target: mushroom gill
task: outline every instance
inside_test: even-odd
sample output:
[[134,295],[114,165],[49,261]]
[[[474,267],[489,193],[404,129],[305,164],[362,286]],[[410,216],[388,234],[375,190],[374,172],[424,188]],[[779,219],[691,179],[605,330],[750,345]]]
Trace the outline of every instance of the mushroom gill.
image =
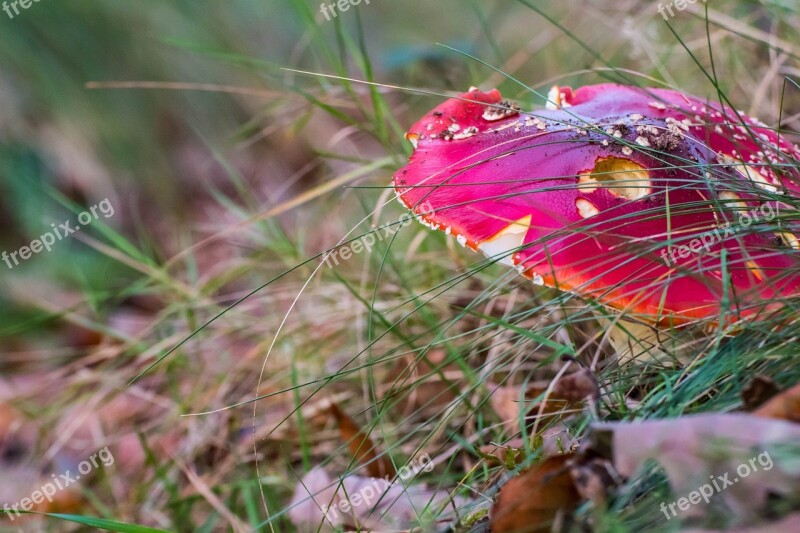
[[591,171],[579,174],[578,182],[580,189],[588,193],[592,192],[599,188],[604,188],[616,196],[631,200],[638,200],[651,193],[650,177],[648,172],[644,167],[633,161],[626,159],[614,157],[597,159],[594,167]]

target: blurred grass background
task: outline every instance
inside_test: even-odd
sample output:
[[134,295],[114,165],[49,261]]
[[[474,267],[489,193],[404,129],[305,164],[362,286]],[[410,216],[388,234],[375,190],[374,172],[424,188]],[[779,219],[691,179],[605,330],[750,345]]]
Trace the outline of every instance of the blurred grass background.
[[[29,494],[30,482],[109,444],[118,459],[116,467],[82,485],[61,506],[82,513],[187,531],[233,527],[218,502],[251,527],[266,527],[258,487],[265,487],[270,510],[282,510],[301,472],[338,449],[334,428],[296,411],[307,397],[302,386],[329,372],[338,378],[325,392],[356,401],[354,414],[376,399],[372,366],[340,379],[336,364],[363,351],[388,365],[404,354],[396,346],[425,346],[440,321],[454,317],[453,300],[472,299],[508,272],[497,266],[480,273],[467,289],[447,292],[392,344],[367,346],[376,336],[373,314],[396,315],[437,283],[450,283],[455,271],[476,260],[439,236],[408,229],[392,247],[311,279],[308,298],[292,304],[316,263],[303,265],[223,316],[134,386],[126,384],[157,357],[246,293],[328,248],[385,199],[390,176],[409,153],[401,132],[443,97],[409,90],[418,88],[444,95],[476,85],[538,107],[543,101],[495,71],[438,43],[472,54],[545,93],[552,83],[572,86],[618,79],[622,71],[647,86],[649,77],[700,96],[714,98],[717,92],[689,53],[708,69],[710,42],[721,88],[735,103],[770,124],[789,116],[785,127],[797,130],[800,90],[782,85],[783,76],[800,77],[800,15],[795,1],[732,1],[718,7],[708,33],[699,12],[679,12],[670,21],[680,43],[657,11],[657,3],[643,0],[536,2],[536,9],[508,0],[371,1],[325,22],[317,2],[288,0],[42,2],[10,19],[0,12],[0,250],[14,251],[84,208],[110,198],[116,215],[10,270],[0,263],[0,401],[10,413],[5,442],[21,442],[24,454],[2,456],[0,479],[23,472],[4,498]],[[252,449],[250,405],[204,417],[180,417],[188,413],[219,409],[258,395],[271,394],[257,412],[259,444]],[[380,442],[404,443],[399,434],[443,437],[410,415],[382,433]],[[510,309],[531,307],[535,291],[509,280],[497,297]],[[274,209],[280,211],[209,244],[175,256],[213,234]],[[377,88],[287,71],[284,67],[375,81],[408,89]],[[444,351],[465,356],[483,348],[454,334]],[[292,314],[271,354],[261,386],[255,381],[285,312]],[[154,82],[154,87],[88,88],[90,82]],[[213,503],[185,471],[196,471],[222,501]],[[379,225],[396,220],[400,210],[393,202],[373,220]],[[287,202],[309,192],[317,196],[285,210]],[[253,453],[266,460],[258,478],[252,466]],[[323,188],[344,175],[352,188]],[[316,435],[309,428],[320,422],[328,431]],[[289,527],[284,517],[275,522],[280,532]]]

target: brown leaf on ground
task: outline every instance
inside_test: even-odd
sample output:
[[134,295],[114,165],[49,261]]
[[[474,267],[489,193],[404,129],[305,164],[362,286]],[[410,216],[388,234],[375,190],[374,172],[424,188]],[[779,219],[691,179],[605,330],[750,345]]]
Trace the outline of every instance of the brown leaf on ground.
[[778,394],[755,410],[753,414],[760,417],[779,419],[795,422],[800,422],[800,383],[791,388]]
[[744,409],[747,411],[752,411],[765,403],[781,391],[771,378],[761,375],[757,375],[752,378],[742,390],[741,393]]
[[[784,454],[774,453],[785,446],[800,441],[800,425],[782,420],[771,420],[748,413],[690,415],[673,419],[593,424],[587,441],[592,442],[585,450],[610,459],[619,475],[628,478],[635,476],[651,460],[658,462],[666,474],[673,493],[679,498],[695,497],[704,490],[711,493],[717,505],[724,505],[740,524],[748,525],[762,519],[769,502],[775,497],[796,495],[800,486],[800,472]],[[705,505],[692,505],[672,513],[682,519],[704,516],[714,509]],[[719,479],[725,490],[717,490],[714,485]]]
[[[521,395],[521,387],[517,386],[497,386],[490,384],[489,386],[490,396],[489,400],[492,407],[500,419],[507,431],[514,434],[520,431],[520,420],[522,415],[522,410],[526,407],[525,401],[531,391],[527,391],[525,395]],[[540,394],[544,391],[540,389],[536,391],[536,395]],[[530,405],[528,405],[526,410],[530,410]]]
[[565,401],[575,403],[588,399],[595,400],[599,397],[599,387],[596,379],[593,373],[588,369],[583,368],[575,372],[561,377],[554,385],[552,392],[552,397]]
[[617,473],[612,464],[609,460],[601,458],[591,458],[585,457],[575,463],[571,468],[570,473],[576,488],[582,499],[590,500],[601,506],[607,500],[610,488],[618,486],[623,482]]
[[337,404],[332,403],[329,409],[332,416],[336,419],[342,438],[347,444],[356,461],[361,464],[365,465],[370,476],[377,478],[387,476],[394,477],[396,472],[391,462],[384,456],[380,456],[376,447],[373,443],[368,434],[364,432],[354,420],[340,409]]
[[18,412],[6,403],[0,403],[0,441],[5,440],[7,434],[11,432],[13,427],[17,424],[21,417]]
[[[520,430],[519,419],[532,413],[553,414],[565,410],[580,409],[584,400],[596,400],[599,396],[599,388],[592,372],[587,369],[582,369],[575,372],[562,376],[552,385],[552,389],[547,393],[548,388],[539,384],[531,384],[521,395],[521,386],[499,386],[489,383],[490,403],[508,431],[514,434]],[[535,401],[547,392],[540,403]]]
[[570,402],[557,396],[552,392],[544,398],[544,403],[535,400],[547,392],[547,388],[533,385],[524,392],[524,396],[521,396],[521,386],[497,386],[490,383],[489,388],[490,396],[489,400],[492,407],[509,433],[516,434],[520,432],[520,421],[523,417],[527,418],[539,413],[540,408],[543,415],[553,415],[564,410],[576,408],[579,404]]
[[[31,498],[33,493],[52,481],[43,471],[42,466],[37,463],[35,452],[40,435],[34,424],[8,403],[0,403],[0,507],[4,504],[11,506],[25,498]],[[38,502],[33,501],[33,510],[37,512],[75,512],[85,503],[79,491],[72,487],[55,491],[56,486],[52,484],[53,492]],[[12,510],[11,519],[23,529],[29,526],[28,531],[40,530],[30,524],[40,522],[40,517],[24,515]],[[59,453],[53,463],[43,469],[50,470],[54,464],[72,459],[67,453]]]
[[509,481],[502,487],[492,512],[492,533],[524,533],[550,532],[555,524],[564,524],[569,518],[571,512],[580,504],[580,497],[573,481],[568,463],[573,455],[563,455],[550,458],[534,465]]

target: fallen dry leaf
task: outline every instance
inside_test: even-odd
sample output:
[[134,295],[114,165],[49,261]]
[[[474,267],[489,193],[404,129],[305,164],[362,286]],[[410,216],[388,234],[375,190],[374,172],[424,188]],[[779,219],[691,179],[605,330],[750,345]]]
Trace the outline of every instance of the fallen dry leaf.
[[742,390],[741,393],[744,409],[747,411],[752,411],[765,403],[770,399],[780,392],[779,388],[771,378],[761,375],[757,375],[752,378]]
[[329,409],[331,414],[336,419],[343,440],[348,446],[356,461],[361,464],[365,465],[370,476],[378,478],[385,476],[395,477],[396,473],[393,464],[384,456],[378,454],[378,450],[369,437],[367,433],[363,432],[356,422],[339,408],[337,404],[332,403]]
[[[67,453],[59,453],[53,462],[43,469],[35,452],[40,435],[37,428],[18,411],[7,403],[0,403],[0,507],[6,504],[10,507],[25,498],[30,498],[33,492],[39,489],[46,483],[51,481],[46,473],[58,464],[70,464],[75,459]],[[33,510],[39,512],[75,512],[85,503],[80,493],[72,488],[56,491],[51,497],[34,504]],[[23,528],[30,526],[29,530],[33,530],[32,522],[38,523],[41,519],[32,515],[13,516],[16,524]]]
[[[599,388],[592,372],[587,369],[581,369],[573,373],[561,376],[553,385],[548,394],[548,387],[540,384],[532,384],[522,393],[522,386],[498,386],[488,382],[488,387],[491,394],[490,403],[509,433],[516,434],[520,429],[520,419],[534,413],[551,414],[581,408],[583,401],[588,400],[593,401],[599,397]],[[537,398],[542,400],[537,402]]]
[[753,415],[769,418],[787,420],[795,422],[800,422],[800,383],[791,388],[778,394],[755,410]]
[[466,504],[461,497],[452,498],[448,491],[431,489],[424,485],[404,486],[401,480],[391,483],[386,479],[358,476],[349,476],[340,480],[318,466],[304,476],[295,489],[290,505],[289,518],[300,532],[327,532],[343,526],[361,531],[393,531],[409,529],[415,526],[427,508],[433,511],[444,510],[437,518],[437,522],[446,523],[455,517],[454,509]]
[[[768,501],[773,495],[792,494],[800,488],[800,470],[778,451],[781,446],[800,442],[800,425],[780,420],[773,420],[748,414],[735,413],[692,415],[674,419],[645,421],[633,423],[600,423],[592,425],[587,449],[597,450],[599,454],[607,454],[620,475],[630,478],[640,471],[648,460],[656,460],[665,471],[676,498],[684,497],[715,480],[719,480],[723,488],[711,496],[716,504],[722,504],[743,524],[758,520]],[[680,518],[699,517],[710,511],[708,505],[692,505],[680,513]]]
[[550,532],[555,524],[563,524],[568,521],[571,513],[580,502],[580,496],[573,481],[568,463],[573,455],[563,455],[550,458],[534,465],[510,480],[502,487],[492,512],[492,533]]
[[[490,398],[490,404],[506,429],[510,433],[515,434],[520,431],[520,418],[525,415],[521,412],[525,406],[525,400],[529,397],[528,393],[522,395],[520,386],[498,386],[489,384]],[[544,390],[537,390],[536,395],[541,394]],[[528,405],[526,411],[530,411],[530,405]]]
[[573,464],[570,470],[571,475],[576,488],[582,499],[594,501],[597,505],[602,505],[607,499],[610,487],[616,487],[623,482],[611,463],[608,459],[583,457]]
[[553,386],[552,397],[569,402],[575,403],[583,401],[588,399],[595,400],[599,397],[599,387],[596,379],[593,373],[589,369],[583,368],[575,372],[560,377]]

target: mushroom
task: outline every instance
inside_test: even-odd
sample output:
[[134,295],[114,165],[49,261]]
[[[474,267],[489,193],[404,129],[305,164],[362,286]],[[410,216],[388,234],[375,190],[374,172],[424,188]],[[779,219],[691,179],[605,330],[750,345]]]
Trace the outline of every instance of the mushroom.
[[[475,88],[434,108],[405,135],[415,146],[409,163],[393,176],[398,199],[428,226],[447,232],[465,246],[516,268],[534,283],[569,291],[622,312],[632,323],[624,327],[647,345],[657,327],[711,321],[729,324],[777,309],[781,299],[800,293],[800,259],[796,227],[786,225],[781,198],[800,195],[800,150],[763,124],[725,106],[714,105],[673,90],[602,84],[578,88],[553,87],[547,109],[525,114],[494,90],[483,92]],[[635,349],[614,343],[623,358],[637,356]],[[756,224],[744,231],[740,222],[746,214]]]

